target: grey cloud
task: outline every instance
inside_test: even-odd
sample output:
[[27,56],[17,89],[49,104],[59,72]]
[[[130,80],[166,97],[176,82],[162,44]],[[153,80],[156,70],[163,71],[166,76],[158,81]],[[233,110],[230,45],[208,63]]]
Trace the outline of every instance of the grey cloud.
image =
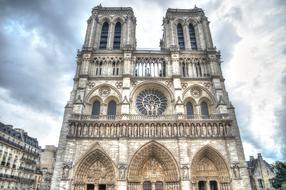
[[281,151],[283,159],[286,160],[286,123],[286,87],[285,83],[286,79],[286,69],[284,72],[284,76],[282,80],[281,79],[282,86],[281,84],[282,88],[281,87],[280,92],[282,96],[282,101],[281,105],[283,105],[277,110],[276,115],[277,119],[278,117],[278,127],[277,140],[281,141],[278,143],[282,145],[282,147]]
[[231,60],[233,53],[234,46],[241,40],[241,38],[238,34],[236,30],[236,29],[232,23],[226,21],[222,21],[217,29],[218,30],[214,32],[214,38],[216,42],[217,47],[222,51],[222,57],[224,62],[228,62]]
[[[83,21],[87,19],[84,13],[87,11],[81,11],[82,5],[75,1],[69,1],[69,3],[61,1],[41,1],[33,0],[23,1],[19,0],[9,1],[0,1],[0,41],[1,45],[0,58],[0,87],[7,89],[16,103],[28,105],[41,111],[54,112],[56,115],[62,112],[65,102],[61,102],[64,88],[72,83],[72,74],[74,73],[76,49],[81,46],[80,32],[82,24],[85,28]],[[63,75],[71,75],[70,80],[66,81],[63,79]],[[38,44],[32,41],[34,36],[41,40]],[[88,8],[84,10],[90,10],[92,6],[85,4]]]

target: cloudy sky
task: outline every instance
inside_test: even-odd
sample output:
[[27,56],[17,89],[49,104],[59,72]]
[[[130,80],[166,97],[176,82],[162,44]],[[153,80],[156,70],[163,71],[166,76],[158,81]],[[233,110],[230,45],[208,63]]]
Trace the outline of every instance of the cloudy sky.
[[100,3],[104,6],[131,6],[134,10],[137,20],[137,38],[138,48],[158,48],[160,39],[162,35],[162,20],[167,8],[193,8],[195,4],[199,7],[204,9],[211,22],[210,26],[215,46],[222,51],[223,65],[223,71],[228,91],[233,104],[235,106],[245,151],[247,157],[261,152],[268,161],[286,159],[286,98],[286,0],[234,0],[183,0],[179,1],[167,0],[116,0],[112,1],[80,0],[0,0],[0,121],[24,129],[32,136],[38,138],[40,145],[53,144],[57,145],[64,107],[71,91],[75,68],[76,52],[82,45],[84,38],[87,20],[93,7]]

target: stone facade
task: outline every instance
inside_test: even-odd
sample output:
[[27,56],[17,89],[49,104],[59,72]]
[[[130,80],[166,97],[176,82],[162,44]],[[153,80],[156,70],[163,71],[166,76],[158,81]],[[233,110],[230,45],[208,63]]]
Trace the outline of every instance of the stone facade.
[[30,137],[26,132],[21,129],[13,128],[13,126],[0,123],[0,179],[0,189],[9,190],[7,189],[20,190],[26,190],[37,189],[38,184],[41,177],[37,170],[37,166],[39,162],[40,157],[39,156],[40,148],[37,139]]
[[86,36],[83,47],[77,54],[77,66],[73,90],[65,109],[51,189],[56,190],[128,190],[159,190],[163,189],[174,190],[246,190],[251,188],[241,140],[234,109],[229,100],[224,84],[224,79],[221,72],[220,52],[213,45],[208,20],[202,9],[196,7],[192,9],[168,9],[163,21],[164,32],[160,44],[162,50],[136,50],[136,41],[135,34],[136,20],[132,8],[118,7],[106,7],[98,6],[92,9],[92,14],[88,21]]
[[275,177],[275,173],[273,167],[264,160],[261,154],[260,152],[256,160],[253,156],[250,156],[250,160],[248,161],[247,161],[249,173],[251,184],[253,190],[275,190],[275,189],[272,185],[271,179]]
[[46,145],[45,149],[42,149],[40,159],[40,167],[42,175],[42,177],[41,190],[50,190],[52,175],[54,170],[54,166],[56,158],[57,147],[56,147],[52,145]]

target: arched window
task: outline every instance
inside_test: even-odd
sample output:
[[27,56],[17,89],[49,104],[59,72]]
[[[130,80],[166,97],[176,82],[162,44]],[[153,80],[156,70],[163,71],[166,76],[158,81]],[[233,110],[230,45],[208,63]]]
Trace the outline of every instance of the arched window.
[[116,102],[113,100],[109,102],[108,105],[107,114],[109,119],[115,119],[116,113]]
[[117,22],[115,26],[114,37],[113,45],[113,49],[120,49],[121,35],[121,23],[119,22]]
[[177,32],[178,40],[178,44],[180,49],[185,49],[184,39],[184,35],[182,25],[179,23],[177,26]]
[[143,190],[151,190],[152,189],[152,185],[150,181],[144,181],[143,186]]
[[203,118],[208,118],[209,116],[209,112],[208,105],[204,100],[201,104],[201,114]]
[[106,22],[105,22],[102,27],[101,33],[100,44],[99,48],[102,49],[106,49],[107,45],[108,35],[109,28],[109,24]]
[[186,107],[187,114],[187,118],[189,119],[193,118],[194,114],[193,110],[193,106],[191,102],[187,102]]
[[191,47],[193,49],[197,49],[197,45],[195,32],[194,28],[192,24],[189,24],[189,32]]
[[100,103],[97,99],[93,104],[92,109],[92,116],[99,116],[100,114]]

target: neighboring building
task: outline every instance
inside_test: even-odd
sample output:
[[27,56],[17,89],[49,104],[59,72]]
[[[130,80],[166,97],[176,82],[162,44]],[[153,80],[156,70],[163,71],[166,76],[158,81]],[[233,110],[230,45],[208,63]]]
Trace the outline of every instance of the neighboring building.
[[50,190],[52,176],[54,168],[54,166],[56,158],[57,147],[56,147],[52,145],[46,145],[45,149],[42,149],[40,159],[40,166],[43,177],[42,181],[41,190]]
[[26,190],[35,189],[36,187],[36,181],[35,179],[38,174],[36,172],[36,167],[39,162],[39,156],[40,148],[37,139],[29,136],[23,129],[13,128],[13,126],[0,123],[0,162],[1,160],[0,169],[0,189]]
[[260,152],[255,160],[253,156],[250,156],[250,160],[248,161],[247,161],[249,173],[252,189],[253,190],[275,190],[275,189],[272,185],[271,179],[275,177],[275,174],[272,166],[265,161],[262,156]]
[[97,6],[92,10],[92,14],[89,19],[83,48],[78,52],[76,73],[70,99],[65,108],[64,118],[60,136],[56,162],[53,176],[51,190],[158,190],[251,190],[249,177],[241,140],[234,109],[229,100],[221,70],[221,64],[220,53],[213,45],[209,26],[209,22],[202,9],[196,7],[192,9],[168,9],[163,21],[163,37],[160,44],[162,50],[137,50],[135,34],[136,28],[136,20],[132,8],[126,7],[107,7]]

